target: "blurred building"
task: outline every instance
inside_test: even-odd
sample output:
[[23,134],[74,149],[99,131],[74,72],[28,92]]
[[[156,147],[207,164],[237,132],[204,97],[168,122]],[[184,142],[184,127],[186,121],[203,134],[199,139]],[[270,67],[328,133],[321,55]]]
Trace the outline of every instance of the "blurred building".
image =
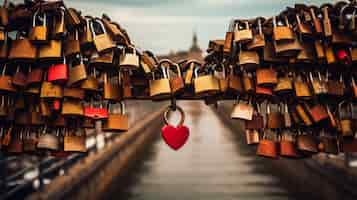
[[159,59],[167,58],[170,59],[175,62],[180,62],[178,61],[184,60],[195,59],[199,61],[203,61],[203,52],[199,46],[198,43],[198,38],[196,33],[194,33],[193,36],[191,47],[186,51],[180,51],[176,52],[172,51],[168,54],[166,55],[161,55],[160,54]]

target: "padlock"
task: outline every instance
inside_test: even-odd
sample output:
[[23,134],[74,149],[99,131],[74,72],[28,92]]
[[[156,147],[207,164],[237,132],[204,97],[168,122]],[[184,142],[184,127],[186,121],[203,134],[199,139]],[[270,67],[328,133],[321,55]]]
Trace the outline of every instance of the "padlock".
[[99,83],[97,79],[97,72],[95,68],[88,68],[91,69],[91,70],[88,77],[81,83],[80,88],[81,88],[87,91],[94,91],[94,92],[99,90]]
[[300,155],[296,147],[294,135],[288,131],[284,131],[281,136],[280,143],[279,141],[280,149],[280,156],[290,158],[299,158],[300,156]]
[[[170,81],[167,69],[162,65],[164,64],[160,62],[160,64],[158,68],[160,70],[156,72],[158,73],[153,72],[152,75],[153,80],[151,80],[149,81],[150,93],[150,97],[154,100],[162,100],[170,98],[170,97],[172,93],[170,85]],[[160,74],[160,78],[158,79],[154,76],[156,76],[156,74]]]
[[60,40],[49,40],[48,43],[39,46],[38,53],[38,59],[42,61],[57,61],[61,60],[62,52],[62,41]]
[[85,130],[81,128],[79,128],[78,131],[74,130],[69,130],[65,131],[64,140],[63,139],[64,147],[64,151],[71,152],[78,152],[83,153],[87,151],[86,144],[86,137]]
[[29,71],[27,75],[27,84],[29,85],[41,83],[43,79],[43,70],[40,68],[34,68],[31,66],[29,66]]
[[78,35],[78,31],[76,28],[74,31],[69,33],[69,35],[64,42],[64,48],[63,46],[64,53],[63,51],[64,56],[68,58],[72,58],[79,54],[80,54],[80,43]]
[[34,126],[40,126],[45,124],[43,123],[45,123],[40,110],[40,106],[38,104],[36,105],[31,105],[32,109],[30,113],[30,121],[29,125]]
[[306,106],[302,104],[297,104],[299,105],[296,105],[295,109],[300,119],[301,119],[305,126],[311,126],[313,124],[312,120],[308,114],[306,110]]
[[85,22],[85,26],[83,26],[82,34],[81,35],[80,40],[80,44],[83,49],[86,49],[92,46],[93,44],[93,37],[92,22],[92,18],[88,17],[84,17]]
[[297,140],[296,142],[298,150],[304,154],[309,155],[313,154],[318,153],[318,145],[316,139],[310,134],[306,133],[302,134],[301,133],[297,136]]
[[299,74],[295,79],[294,82],[294,86],[295,94],[297,98],[306,99],[310,99],[312,96],[308,83],[304,80],[302,75]]
[[103,106],[103,102],[99,102],[95,103],[92,98],[90,103],[84,106],[84,116],[91,119],[96,120],[100,120],[107,119],[109,114],[108,109],[108,108]]
[[339,121],[341,129],[341,133],[343,137],[354,137],[353,123],[352,120],[352,104],[344,101],[342,101],[342,102],[338,104],[338,109]]
[[[127,69],[135,69],[139,67],[140,66],[139,61],[139,56],[137,55],[135,47],[130,46],[128,47],[123,49],[122,54],[121,53],[119,64],[120,68]],[[131,51],[131,52],[129,51],[130,49]]]
[[309,108],[307,109],[311,117],[315,124],[316,123],[320,123],[320,122],[325,120],[328,119],[328,114],[325,108],[325,107],[318,103],[314,103],[313,105],[307,107]]
[[256,108],[253,113],[252,120],[245,120],[245,129],[249,129],[260,130],[264,128],[265,128],[264,123],[264,119],[262,115],[261,114],[260,105],[258,104],[256,104]]
[[311,38],[313,37],[311,27],[309,24],[301,20],[301,18],[300,14],[297,14],[295,15],[297,24],[297,29],[301,37],[306,38]]
[[91,23],[91,28],[93,36],[93,40],[94,46],[95,46],[98,53],[104,53],[110,51],[115,48],[115,46],[113,42],[110,37],[109,37],[103,24],[101,20],[100,19],[96,19],[95,22],[100,25],[102,33],[101,34],[97,34],[93,26],[93,20]]
[[[274,16],[273,19],[273,39],[277,42],[290,42],[294,41],[295,37],[292,29],[289,24],[288,19],[286,16],[282,16],[278,17]],[[279,19],[285,19],[283,20],[277,21],[277,17]],[[281,24],[280,26],[278,23],[279,21]]]
[[228,75],[228,85],[227,92],[233,94],[239,94],[243,93],[244,89],[243,88],[242,78],[241,75],[236,74],[233,66],[231,64],[230,69],[230,71]]
[[233,45],[234,33],[234,20],[232,20],[229,25],[228,31],[226,32],[224,44],[223,51],[225,54],[229,54],[231,51]]
[[166,73],[169,79],[171,90],[172,95],[176,96],[182,94],[184,91],[184,87],[185,87],[183,78],[182,77],[182,73],[179,65],[167,59],[162,59],[164,60],[161,60],[158,66],[164,66],[162,67],[166,68]]
[[274,87],[278,82],[277,73],[272,67],[270,68],[261,68],[257,69],[256,74],[256,81],[258,86],[269,87]]
[[328,95],[336,97],[340,97],[344,95],[345,91],[345,86],[342,74],[341,73],[338,80],[334,79],[329,79],[329,72],[327,71],[326,79],[327,85]]
[[118,132],[123,132],[128,131],[129,127],[128,117],[126,114],[125,110],[125,106],[124,102],[120,102],[120,109],[122,111],[118,114],[115,113],[112,109],[111,104],[108,104],[109,108],[108,107],[109,113],[108,119],[104,122],[103,127],[103,131]]
[[[283,117],[282,115],[280,106],[276,104],[275,105],[267,104],[266,106],[267,112],[266,110],[267,116],[267,128],[272,129],[278,129],[283,128]],[[271,110],[271,108],[273,105],[274,110]]]
[[29,34],[29,38],[32,42],[37,43],[42,43],[47,42],[47,36],[48,32],[47,25],[46,21],[47,21],[46,13],[43,13],[42,20],[43,18],[43,22],[42,25],[37,25],[36,23],[39,13],[39,11],[36,11],[33,16],[33,22],[32,27]]
[[311,6],[309,10],[310,12],[313,23],[313,27],[315,31],[315,34],[320,37],[322,36],[323,32],[323,28],[320,20],[317,16],[315,10],[319,9],[318,8]]
[[66,34],[65,14],[65,10],[66,11],[64,7],[60,7],[59,9],[60,17],[56,16],[54,18],[52,33],[53,37],[54,38],[59,40],[65,38]]
[[[275,133],[273,133],[270,131],[267,133],[269,131],[265,130],[264,133],[262,141],[261,139],[257,148],[256,155],[264,157],[274,159],[278,158],[278,147],[276,142],[274,139],[274,137]],[[268,137],[268,133],[270,137],[273,137],[269,139]]]
[[235,24],[234,41],[234,42],[239,43],[247,43],[251,41],[252,41],[253,37],[252,30],[250,29],[250,25],[248,21],[239,21]]
[[40,96],[42,98],[53,98],[58,99],[63,97],[63,89],[60,85],[52,83],[52,82],[47,81],[47,74],[45,73],[46,80],[43,81],[41,85]]
[[30,153],[34,153],[37,149],[37,143],[38,141],[37,134],[29,128],[25,131],[23,138],[23,148],[24,152]]
[[3,67],[1,76],[0,77],[0,91],[9,92],[11,93],[16,92],[16,88],[12,85],[12,77],[10,75],[6,75],[7,66],[6,63]]
[[25,73],[24,74],[21,70],[20,72],[20,66],[17,66],[16,71],[13,77],[12,78],[12,84],[17,87],[20,88],[25,88],[27,85],[27,79]]
[[219,83],[220,93],[224,95],[227,92],[228,88],[229,81],[228,77],[227,79],[226,68],[224,64],[219,65],[215,66],[214,71],[214,76],[218,79]]
[[62,112],[60,113],[64,116],[72,116],[70,117],[77,116],[83,116],[84,114],[84,109],[81,101],[79,100],[68,99],[64,99],[62,107]]
[[324,152],[330,154],[338,155],[340,151],[339,146],[339,145],[338,141],[336,137],[330,136],[329,135],[320,138],[322,144],[324,148]]
[[118,76],[114,76],[110,78],[108,78],[108,75],[106,71],[104,74],[104,98],[105,100],[120,101],[122,97],[122,93],[120,90],[120,82],[119,73]]
[[48,72],[47,80],[50,82],[62,84],[68,81],[69,75],[68,65],[66,63],[66,59],[67,58],[63,57],[63,63],[58,64],[54,64],[49,67]]
[[258,53],[255,51],[249,51],[241,50],[239,53],[239,64],[242,68],[248,72],[254,71],[259,67],[260,61]]
[[265,45],[265,38],[262,27],[262,24],[265,19],[261,17],[260,17],[256,19],[256,26],[258,30],[258,32],[257,33],[253,35],[253,40],[249,43],[247,45],[247,49],[250,50],[255,50],[262,49]]
[[315,79],[313,76],[312,72],[309,72],[309,76],[310,80],[314,95],[324,95],[328,93],[328,90],[326,81],[323,81],[322,77],[320,72],[318,72],[318,79]]
[[38,149],[49,150],[55,151],[60,149],[60,143],[58,135],[59,131],[59,129],[54,133],[47,133],[47,126],[46,126],[43,128],[38,140],[37,147]]
[[294,91],[292,80],[290,76],[289,76],[287,72],[286,73],[285,71],[284,76],[278,78],[278,81],[273,91],[279,95],[289,95],[293,93]]
[[11,138],[9,145],[7,147],[7,152],[10,153],[14,154],[18,154],[23,152],[23,146],[22,135],[23,131],[21,128],[19,132],[15,132],[13,136]]
[[194,90],[196,95],[201,97],[204,96],[210,96],[214,95],[218,93],[220,89],[219,86],[219,81],[209,72],[206,74],[200,76],[199,73],[201,70],[203,73],[203,69],[197,68],[196,68],[194,72]]
[[73,64],[72,62],[70,65],[69,74],[68,83],[67,81],[67,86],[75,86],[79,84],[85,80],[87,79],[87,75],[86,68],[85,64],[84,64],[82,56],[80,56],[80,63],[76,65],[72,66]]
[[15,40],[11,42],[11,47],[9,51],[9,56],[7,57],[11,60],[18,61],[33,61],[36,59],[37,49],[35,45],[31,43],[29,39],[23,35],[25,35],[23,32],[19,31],[18,31],[16,35],[16,39]]
[[237,97],[237,100],[233,107],[233,109],[231,113],[231,118],[234,119],[239,119],[251,121],[253,118],[254,109],[250,101],[247,103],[245,103],[239,100],[239,97]]

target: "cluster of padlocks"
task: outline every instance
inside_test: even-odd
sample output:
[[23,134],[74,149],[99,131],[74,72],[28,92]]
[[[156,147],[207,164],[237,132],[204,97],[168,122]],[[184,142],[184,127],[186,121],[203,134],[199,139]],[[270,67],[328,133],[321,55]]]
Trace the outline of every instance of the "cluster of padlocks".
[[50,152],[60,155],[65,152],[86,152],[86,128],[93,129],[96,121],[102,121],[102,131],[121,132],[128,130],[128,121],[123,100],[133,96],[131,84],[129,78],[132,74],[143,77],[138,82],[140,87],[141,80],[145,79],[144,72],[142,66],[153,67],[155,62],[151,52],[139,52],[131,42],[126,32],[118,23],[114,22],[105,14],[100,18],[89,16],[82,16],[80,12],[72,8],[67,8],[62,1],[26,1],[22,4],[9,4],[5,0],[3,5],[0,9],[0,61],[1,65],[0,86],[0,126],[1,150],[10,153],[35,152]]
[[357,6],[356,2],[339,2],[335,4],[325,4],[320,7],[298,4],[293,7],[288,7],[279,14],[270,18],[242,19],[236,19],[231,22],[225,40],[211,40],[206,63],[212,63],[213,68],[223,68],[223,77],[221,72],[217,74],[221,88],[228,89],[233,88],[236,94],[236,101],[231,118],[245,120],[245,135],[248,144],[257,144],[257,155],[273,158],[279,157],[302,158],[320,152],[332,154],[357,152],[357,142],[355,138],[357,113],[356,101],[357,95],[357,87],[354,77],[356,75],[354,67],[357,61],[357,40],[356,17]]
[[[336,154],[343,152],[357,152],[356,130],[357,108],[355,102],[357,91],[354,66],[357,62],[356,2],[347,3],[325,4],[319,7],[300,4],[288,8],[272,18],[232,19],[225,40],[211,40],[204,63],[194,60],[175,63],[167,59],[158,61],[153,52],[137,50],[123,28],[104,14],[101,18],[83,15],[75,9],[66,7],[62,1],[27,1],[23,4],[8,4],[6,0],[0,10],[0,127],[2,150],[11,153],[51,151],[56,152],[85,152],[85,128],[95,128],[95,121],[102,121],[102,131],[121,132],[128,130],[128,119],[123,101],[127,99],[162,100],[171,100],[172,104],[164,115],[167,125],[163,129],[163,137],[172,148],[179,149],[187,140],[189,133],[188,127],[184,127],[184,111],[176,105],[176,99],[202,99],[208,104],[214,104],[220,100],[236,100],[231,118],[245,120],[245,135],[248,144],[258,144],[257,155],[273,158],[279,157],[302,158],[321,152]],[[177,108],[183,117],[178,127],[168,125],[167,114]]]

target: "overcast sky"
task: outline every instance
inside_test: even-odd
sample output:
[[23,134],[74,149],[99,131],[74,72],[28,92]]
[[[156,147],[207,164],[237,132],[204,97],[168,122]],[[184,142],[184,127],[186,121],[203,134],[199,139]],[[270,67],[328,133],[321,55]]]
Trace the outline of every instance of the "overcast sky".
[[197,31],[200,46],[206,50],[209,39],[223,38],[231,17],[239,17],[248,18],[256,16],[270,16],[277,13],[288,5],[292,6],[295,3],[321,4],[323,2],[332,2],[327,0],[312,0],[308,1],[300,0],[69,0],[64,2],[69,6],[82,10],[83,14],[87,14],[99,16],[103,13],[107,13],[112,19],[120,23],[126,28],[135,44],[139,47],[152,50],[157,53],[166,53],[172,50],[184,50],[188,48],[191,43],[193,31]]

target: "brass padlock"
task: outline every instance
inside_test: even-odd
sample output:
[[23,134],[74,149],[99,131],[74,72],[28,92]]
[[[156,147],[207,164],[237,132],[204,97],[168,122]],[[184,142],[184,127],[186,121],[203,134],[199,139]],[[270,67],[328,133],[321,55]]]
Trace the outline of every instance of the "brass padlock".
[[249,72],[254,71],[259,67],[260,61],[258,53],[255,51],[247,51],[241,50],[239,53],[239,64],[244,70],[249,71]]
[[162,70],[157,72],[160,74],[160,78],[158,79],[156,79],[155,75],[158,73],[152,72],[153,78],[154,79],[149,81],[150,93],[150,97],[155,100],[161,100],[170,98],[172,92],[171,89],[170,84],[170,80],[168,76],[168,72],[166,68],[163,66],[161,65],[164,64],[160,62],[159,69]]
[[261,68],[257,69],[256,74],[256,79],[257,85],[265,87],[274,87],[278,82],[277,73],[272,67],[270,68]]
[[235,24],[234,41],[234,42],[239,43],[247,43],[251,41],[252,41],[253,37],[252,30],[250,29],[250,25],[248,21],[246,20],[244,21],[239,21]]
[[256,24],[258,31],[257,33],[253,35],[253,40],[249,43],[247,45],[247,49],[250,50],[257,50],[263,48],[264,48],[265,44],[265,38],[262,27],[262,21],[265,19],[260,17],[256,19]]
[[[140,66],[139,61],[139,56],[137,55],[135,47],[134,47],[131,46],[126,49],[127,48],[124,48],[120,57],[120,59],[119,64],[120,68],[127,69],[135,69],[139,67]],[[129,51],[130,49],[131,51],[131,52]]]
[[83,63],[83,59],[81,56],[80,61],[81,62],[77,65],[73,66],[72,67],[73,63],[70,65],[69,74],[69,78],[67,82],[67,86],[72,86],[80,84],[82,82],[87,79],[87,75],[86,68],[85,64]]
[[37,148],[40,149],[47,150],[51,150],[55,151],[60,149],[60,144],[58,136],[59,132],[59,129],[57,129],[56,133],[47,133],[47,126],[45,126],[42,130],[42,132],[39,137],[38,143],[37,144]]
[[66,99],[63,101],[62,110],[61,114],[64,116],[83,116],[84,114],[84,109],[81,101],[79,100],[74,100]]
[[237,102],[234,104],[233,109],[231,113],[231,118],[234,119],[239,119],[251,121],[253,118],[254,109],[250,101],[247,103],[245,103],[239,100],[239,98],[237,98]]
[[54,38],[57,39],[61,39],[65,38],[66,34],[65,14],[65,9],[64,7],[60,7],[59,10],[60,14],[60,18],[57,17],[59,16],[55,16],[54,19],[52,33]]
[[273,39],[277,42],[290,42],[294,41],[295,37],[292,29],[289,24],[288,19],[286,16],[282,16],[278,18],[280,19],[282,18],[285,20],[280,20],[281,25],[278,25],[277,18],[275,15],[273,18]]
[[122,97],[120,87],[120,80],[119,75],[115,77],[108,78],[108,75],[106,71],[104,74],[104,99],[108,100],[119,101],[120,101]]
[[93,35],[93,41],[95,46],[98,53],[104,53],[112,50],[115,46],[113,42],[110,37],[109,37],[103,24],[101,20],[97,19],[94,21],[96,22],[100,25],[102,33],[101,34],[97,34],[94,29],[93,24],[93,22],[91,22],[91,28]]
[[63,145],[64,151],[73,152],[79,152],[83,153],[87,151],[86,144],[86,137],[85,130],[81,128],[79,128],[78,131],[74,130],[71,131],[67,129],[67,132],[65,129],[65,133],[63,141]]
[[339,121],[341,128],[341,133],[343,137],[353,137],[354,135],[353,125],[352,118],[352,104],[344,101],[342,101],[342,102],[338,104],[338,109]]
[[111,104],[107,105],[110,107],[108,109],[110,113],[107,120],[104,123],[103,127],[103,131],[118,132],[123,132],[128,131],[129,127],[128,117],[126,114],[125,110],[125,106],[124,102],[120,102],[120,110],[121,110],[119,114],[116,114],[112,107],[111,108]]
[[199,76],[199,74],[200,68],[196,68],[194,71],[194,86],[195,94],[199,96],[208,96],[212,95],[217,94],[220,88],[219,87],[219,81],[212,75],[214,74],[206,74],[202,76]]
[[43,24],[41,25],[36,25],[37,18],[39,13],[39,11],[36,11],[33,16],[33,22],[32,27],[29,34],[29,39],[33,42],[38,43],[42,43],[47,42],[47,35],[48,33],[46,21],[47,21],[46,17],[46,13],[43,13]]
[[80,88],[81,88],[87,91],[98,91],[99,89],[99,83],[97,79],[97,73],[95,68],[92,68],[91,72],[87,78],[88,79],[86,79],[81,83]]

